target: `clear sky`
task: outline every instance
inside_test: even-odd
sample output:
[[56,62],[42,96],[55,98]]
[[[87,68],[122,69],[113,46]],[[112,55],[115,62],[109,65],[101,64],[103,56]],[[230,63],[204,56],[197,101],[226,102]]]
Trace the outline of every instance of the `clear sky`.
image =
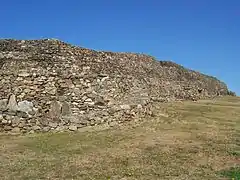
[[0,38],[30,39],[49,38],[56,38],[80,46],[97,50],[101,50],[127,52],[136,52],[150,54],[160,60],[171,60],[186,67],[214,76],[227,83],[230,89],[240,94],[240,0],[2,0],[0,6]]

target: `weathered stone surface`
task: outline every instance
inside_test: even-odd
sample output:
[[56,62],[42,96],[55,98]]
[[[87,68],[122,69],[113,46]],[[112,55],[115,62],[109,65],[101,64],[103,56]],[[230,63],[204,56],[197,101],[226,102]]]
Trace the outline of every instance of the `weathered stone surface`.
[[7,105],[8,101],[7,99],[4,99],[0,100],[0,111],[5,111],[7,109]]
[[120,105],[120,108],[123,110],[131,110],[131,106],[129,105],[125,105],[127,104],[123,105]]
[[24,112],[28,114],[34,111],[33,107],[34,107],[32,102],[30,102],[25,100],[18,103],[18,111]]
[[57,123],[49,122],[49,127],[54,128],[55,128],[59,125]]
[[42,131],[45,132],[46,132],[50,131],[50,127],[43,127]]
[[36,125],[31,128],[35,131],[41,130],[41,127]]
[[21,131],[22,130],[18,127],[14,127],[12,130],[13,133],[20,133]]
[[4,119],[2,114],[0,114],[0,121],[2,121]]
[[60,102],[56,101],[52,101],[54,102],[51,102],[50,107],[50,117],[55,120],[59,119],[59,118],[61,114],[61,106]]
[[8,121],[9,120],[4,119],[3,118],[1,123],[4,125],[9,124]]
[[69,130],[74,131],[76,131],[78,129],[76,125],[70,125],[69,128]]
[[18,104],[17,106],[16,96],[13,94],[12,94],[9,99],[8,103],[7,108],[9,111],[14,111],[14,112],[18,110]]
[[12,129],[12,127],[8,125],[6,126],[4,126],[4,130],[7,131],[11,131]]
[[73,131],[84,127],[105,124],[112,126],[131,120],[138,117],[142,118],[156,114],[152,109],[152,104],[178,100],[195,100],[223,95],[229,95],[235,93],[230,93],[226,85],[217,79],[188,69],[169,61],[158,61],[154,58],[148,55],[128,53],[123,53],[101,52],[78,47],[56,40],[49,39],[20,41],[18,40],[6,39],[0,41],[0,84],[0,122],[0,127],[1,131],[20,128],[20,131],[24,133],[31,132],[43,132],[69,130]]
[[61,113],[62,116],[67,116],[71,115],[71,111],[69,103],[68,103],[64,101],[62,104]]

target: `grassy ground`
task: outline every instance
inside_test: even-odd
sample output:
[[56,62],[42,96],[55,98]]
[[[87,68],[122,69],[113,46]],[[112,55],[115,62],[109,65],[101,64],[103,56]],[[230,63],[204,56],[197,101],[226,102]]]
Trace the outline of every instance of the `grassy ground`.
[[23,180],[48,179],[55,180],[59,179],[63,180],[78,179],[144,180],[165,179],[177,180],[196,179],[230,179],[239,176],[240,164],[240,98],[226,97],[215,100],[203,100],[198,102],[170,103],[162,105],[155,113],[159,113],[159,116],[148,119],[137,125],[130,124],[113,129],[95,132],[62,133],[54,134],[16,136],[0,135],[0,179],[7,180]]

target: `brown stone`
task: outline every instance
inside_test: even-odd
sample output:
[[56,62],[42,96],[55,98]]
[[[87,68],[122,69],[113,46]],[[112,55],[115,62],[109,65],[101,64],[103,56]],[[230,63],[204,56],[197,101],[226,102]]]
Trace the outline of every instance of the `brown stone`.
[[[178,100],[197,100],[201,98],[212,98],[216,96],[230,94],[226,84],[213,77],[202,74],[198,72],[189,70],[171,61],[159,61],[152,57],[144,54],[124,53],[103,52],[73,46],[58,40],[46,39],[20,41],[22,40],[5,39],[7,40],[0,40],[0,98],[0,111],[7,123],[1,127],[4,131],[4,126],[20,127],[21,131],[27,130],[26,132],[33,130],[46,132],[52,130],[64,128],[74,130],[80,126],[94,126],[97,124],[108,123],[112,126],[120,121],[122,122],[130,120],[138,116],[145,117],[153,114],[154,111],[150,108],[153,103],[160,103]],[[20,124],[14,123],[15,116],[20,119]],[[9,93],[11,95],[8,100]],[[5,111],[8,107],[9,111]]]
[[56,120],[58,120],[61,114],[61,106],[60,102],[56,101],[52,101],[50,105],[50,109],[49,114],[51,119]]
[[66,116],[71,115],[71,111],[69,103],[68,103],[64,101],[62,104],[61,113],[62,116]]

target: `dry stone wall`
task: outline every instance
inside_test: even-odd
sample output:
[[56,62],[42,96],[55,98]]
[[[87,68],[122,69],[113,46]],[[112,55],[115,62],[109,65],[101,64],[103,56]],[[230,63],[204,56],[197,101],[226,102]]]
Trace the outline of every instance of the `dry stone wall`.
[[142,118],[152,114],[152,104],[155,102],[163,102],[177,100],[194,100],[222,95],[226,95],[229,93],[226,85],[217,79],[185,68],[172,62],[162,61],[156,61],[153,57],[141,54],[123,53],[101,52],[78,47],[54,39],[32,40],[19,40],[5,39],[0,41],[0,131],[23,132],[37,132],[60,131],[69,130],[74,131],[87,126],[92,126],[104,124],[111,126],[131,120],[134,118]]

